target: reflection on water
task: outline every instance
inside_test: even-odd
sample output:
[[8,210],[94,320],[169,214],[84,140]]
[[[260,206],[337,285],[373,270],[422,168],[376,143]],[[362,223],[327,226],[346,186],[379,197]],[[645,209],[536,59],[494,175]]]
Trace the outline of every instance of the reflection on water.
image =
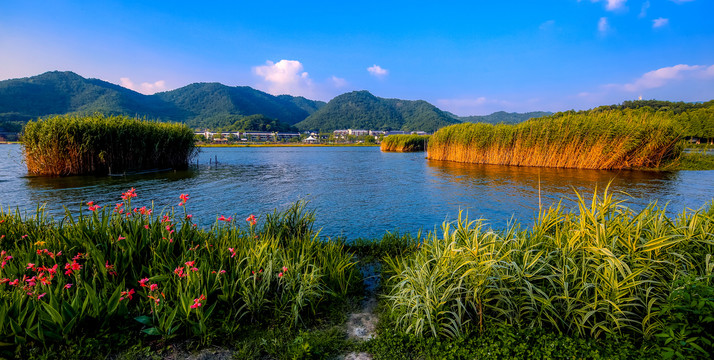
[[181,192],[191,195],[186,208],[202,226],[210,224],[220,215],[235,215],[240,222],[250,214],[263,215],[302,199],[310,201],[310,207],[316,210],[318,227],[322,228],[322,235],[342,235],[348,238],[380,236],[385,231],[397,230],[414,232],[420,229],[431,230],[445,220],[454,220],[461,209],[473,217],[485,218],[494,227],[501,228],[513,217],[528,225],[538,210],[539,189],[543,205],[547,206],[566,196],[573,197],[573,188],[589,196],[596,185],[600,190],[610,183],[613,191],[624,191],[634,197],[627,204],[639,208],[651,201],[669,202],[671,212],[677,212],[686,207],[698,208],[711,199],[714,192],[714,171],[647,172],[635,171],[604,171],[475,165],[424,160],[424,153],[382,153],[375,147],[297,148],[205,148],[199,156],[198,165],[188,171],[159,173],[121,177],[73,177],[61,178],[27,177],[19,145],[0,145],[0,154],[5,160],[0,163],[0,206],[33,212],[37,204],[46,203],[47,210],[56,216],[63,214],[63,205],[74,211],[86,201],[113,206],[123,191],[135,186],[139,195],[131,205],[153,205],[157,211],[177,206]]

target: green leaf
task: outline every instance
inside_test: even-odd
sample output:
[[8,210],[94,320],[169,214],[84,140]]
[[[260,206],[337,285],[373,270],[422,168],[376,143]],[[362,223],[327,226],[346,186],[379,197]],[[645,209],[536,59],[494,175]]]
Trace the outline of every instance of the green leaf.
[[151,327],[153,328],[150,328],[142,330],[142,332],[146,333],[146,334],[154,336],[158,336],[161,335],[159,331],[156,327]]
[[149,317],[144,315],[144,316],[135,317],[134,319],[140,323],[147,326],[152,326],[153,324],[152,319]]

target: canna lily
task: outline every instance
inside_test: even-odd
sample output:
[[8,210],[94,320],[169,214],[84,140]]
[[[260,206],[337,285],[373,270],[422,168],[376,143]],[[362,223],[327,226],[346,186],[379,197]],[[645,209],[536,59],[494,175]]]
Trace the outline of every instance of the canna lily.
[[257,221],[257,220],[253,214],[252,214],[245,220],[252,226],[256,225]]
[[177,267],[174,271],[174,273],[180,277],[185,277],[188,275],[184,273],[184,268],[182,267]]
[[125,299],[125,298],[130,300],[134,299],[132,295],[136,292],[135,291],[134,289],[129,289],[131,290],[121,292],[121,296],[119,299],[119,301],[121,301]]
[[127,200],[129,199],[137,196],[135,192],[136,191],[133,187],[126,192],[122,193],[122,200]]

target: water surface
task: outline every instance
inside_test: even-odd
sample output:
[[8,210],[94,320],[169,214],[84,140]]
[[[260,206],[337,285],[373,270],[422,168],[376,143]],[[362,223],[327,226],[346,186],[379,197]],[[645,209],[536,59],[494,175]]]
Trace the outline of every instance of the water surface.
[[214,222],[217,216],[236,216],[241,222],[250,214],[263,215],[276,209],[283,209],[298,200],[308,200],[317,215],[317,226],[328,236],[342,235],[349,239],[380,236],[386,231],[416,232],[420,229],[432,230],[446,220],[454,220],[460,211],[468,212],[470,218],[484,218],[494,228],[503,228],[511,218],[530,225],[538,209],[539,197],[543,205],[549,205],[564,197],[574,197],[574,189],[590,195],[596,186],[601,189],[612,181],[611,190],[626,192],[633,197],[627,201],[630,206],[640,208],[651,201],[667,204],[671,214],[686,208],[699,208],[714,197],[714,171],[689,171],[665,172],[576,170],[463,164],[425,160],[425,153],[381,153],[378,147],[296,147],[204,148],[198,158],[198,165],[187,171],[118,177],[81,176],[57,178],[27,176],[19,145],[1,145],[0,153],[0,206],[32,213],[39,203],[56,216],[64,214],[63,205],[76,212],[81,203],[89,201],[112,206],[120,200],[121,192],[135,186],[138,196],[132,205],[154,205],[158,211],[178,204],[181,192],[189,194],[188,210],[202,226]]

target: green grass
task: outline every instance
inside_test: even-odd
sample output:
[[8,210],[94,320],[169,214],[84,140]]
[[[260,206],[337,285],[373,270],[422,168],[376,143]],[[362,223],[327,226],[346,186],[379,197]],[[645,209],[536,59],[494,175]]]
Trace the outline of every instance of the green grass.
[[714,170],[714,155],[696,151],[689,153],[682,153],[676,165],[676,170]]
[[[641,211],[633,211],[606,191],[590,200],[579,198],[576,212],[565,211],[558,205],[542,212],[532,227],[523,228],[515,224],[500,232],[484,227],[481,222],[462,217],[453,223],[445,223],[440,233],[430,234],[418,250],[407,256],[385,258],[389,275],[386,302],[396,327],[402,331],[417,336],[457,339],[472,331],[483,333],[494,327],[510,326],[519,331],[535,328],[572,336],[597,339],[626,337],[651,341],[664,331],[666,323],[663,309],[677,280],[684,277],[711,278],[714,265],[710,256],[714,250],[714,206],[710,205],[698,211],[684,212],[672,219],[665,214],[665,209],[652,203]],[[699,343],[707,351],[712,351],[711,344]]]
[[21,136],[25,162],[30,173],[36,175],[49,175],[60,176],[84,174],[95,174],[102,175],[140,170],[173,168],[182,169],[187,167],[191,159],[197,152],[194,135],[191,129],[182,124],[153,122],[124,116],[106,116],[99,113],[89,116],[79,116],[67,115],[50,117],[27,123]]

